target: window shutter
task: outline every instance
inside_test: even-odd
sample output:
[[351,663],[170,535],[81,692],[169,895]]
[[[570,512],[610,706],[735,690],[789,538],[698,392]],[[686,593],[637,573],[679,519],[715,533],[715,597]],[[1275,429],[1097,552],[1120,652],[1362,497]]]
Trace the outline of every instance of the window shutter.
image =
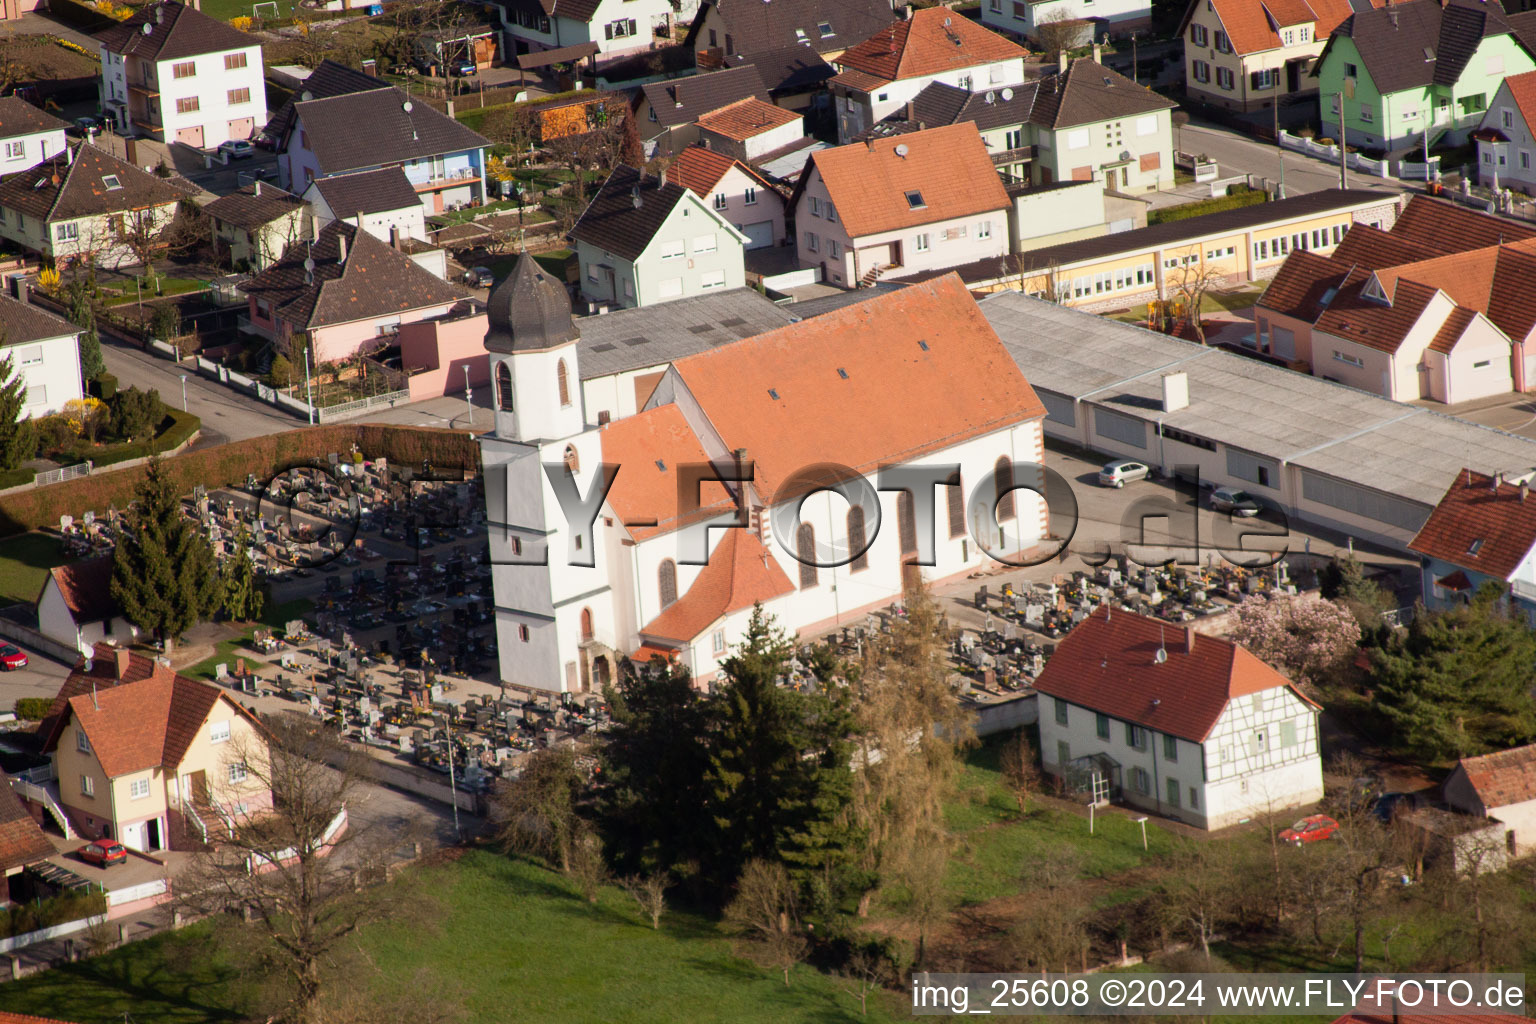
[[1250,89],[1257,90],[1261,88],[1260,82],[1261,78],[1260,72],[1256,71],[1250,73]]

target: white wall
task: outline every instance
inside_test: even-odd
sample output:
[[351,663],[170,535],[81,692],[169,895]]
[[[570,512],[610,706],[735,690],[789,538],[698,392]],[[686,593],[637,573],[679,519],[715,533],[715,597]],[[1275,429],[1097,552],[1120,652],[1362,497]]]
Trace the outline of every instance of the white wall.
[[81,383],[77,333],[33,342],[6,345],[0,349],[0,358],[9,356],[14,366],[10,379],[20,376],[25,382],[22,416],[35,417],[61,412],[66,402],[83,398]]
[[0,143],[0,175],[12,173],[31,167],[62,152],[67,144],[63,128],[57,130],[10,136]]
[[839,144],[845,144],[866,128],[901,109],[931,83],[937,82],[977,92],[1024,84],[1024,57],[1019,57],[936,74],[896,80],[867,93],[842,86],[836,87],[834,94],[839,130]]
[[[185,130],[202,126],[202,147],[211,148],[231,138],[248,138],[266,125],[267,113],[262,50],[258,44],[245,48],[172,61],[159,61],[156,66],[160,93],[159,102],[165,138],[169,142],[181,140]],[[173,67],[190,61],[196,64],[196,73],[190,77],[176,79]],[[198,110],[184,113],[178,112],[178,100],[197,98]],[[245,56],[245,67],[226,70],[226,56]],[[249,90],[249,99],[232,103],[229,94],[238,89]]]
[[[720,180],[711,194],[705,197],[705,202],[725,220],[740,229],[746,225],[767,222],[773,223],[772,238],[774,246],[782,243],[785,233],[785,201],[779,192],[765,187],[738,167],[733,167]],[[718,197],[724,195],[726,204],[722,211],[717,204]],[[749,205],[745,199],[750,188],[753,200]]]
[[[429,241],[425,226],[425,207],[419,202],[407,208],[362,215],[362,229],[387,244],[391,242],[391,228],[397,229],[401,238],[412,238]],[[334,221],[339,219],[355,225],[357,221],[357,212],[333,211],[318,189],[312,184],[303,194],[304,200],[312,205],[317,226],[321,228]]]
[[990,28],[1009,33],[1034,34],[1037,25],[1061,12],[1069,19],[1102,19],[1108,22],[1107,30],[1112,34],[1119,34],[1118,25],[1143,21],[1151,17],[1151,5],[1149,0],[1062,0],[1034,4],[1009,0],[982,0],[981,14],[983,24]]
[[[623,308],[653,305],[673,299],[745,286],[743,237],[695,193],[686,190],[684,198],[680,199],[637,260],[633,263],[583,240],[577,242],[582,294],[594,303],[607,303]],[[611,286],[606,272],[598,268],[601,263],[614,268]]]

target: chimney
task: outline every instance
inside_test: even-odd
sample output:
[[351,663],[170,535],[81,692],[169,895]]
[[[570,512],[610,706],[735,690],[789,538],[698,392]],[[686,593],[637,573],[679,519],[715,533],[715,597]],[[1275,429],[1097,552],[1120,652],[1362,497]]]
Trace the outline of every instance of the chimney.
[[135,137],[129,136],[124,136],[125,156],[125,162],[138,166],[137,155],[137,141]]
[[1185,630],[1185,654],[1194,654],[1196,631],[1192,625],[1186,625]]
[[1058,73],[1065,74],[1068,68],[1068,57],[1066,51],[1062,50],[1058,56]]
[[367,59],[362,62],[361,68],[364,73],[372,77],[378,77],[377,64],[376,60],[372,59]]
[[1490,490],[1496,493],[1498,490],[1502,482],[1502,471],[1496,471],[1492,476],[1490,480]]
[[401,250],[401,245],[400,234],[398,226],[391,225],[390,230],[390,237],[389,239],[391,247],[397,250]]
[[658,188],[665,188],[667,184],[667,172],[666,168],[662,168],[658,175]]
[[338,263],[346,263],[348,252],[347,236],[343,233],[338,233],[337,237],[338,255]]
[[129,667],[131,659],[131,654],[126,648],[114,647],[112,651],[114,659],[114,678],[120,680],[124,677]]
[[1095,64],[1101,64],[1102,62],[1101,57],[1102,55],[1100,43],[1096,42],[1092,44],[1092,59]]
[[261,193],[262,183],[258,178],[253,183],[253,196],[260,197]]
[[1187,408],[1189,404],[1189,389],[1187,371],[1177,371],[1163,374],[1161,379],[1162,387],[1162,412],[1170,413]]
[[1530,488],[1529,481],[1522,481],[1519,486],[1519,499],[1522,504],[1527,500]]
[[911,121],[915,119],[915,105],[913,101],[909,99],[905,106],[905,113],[904,120]]
[[364,230],[364,214],[362,211],[358,211],[354,217],[354,223],[358,230]]

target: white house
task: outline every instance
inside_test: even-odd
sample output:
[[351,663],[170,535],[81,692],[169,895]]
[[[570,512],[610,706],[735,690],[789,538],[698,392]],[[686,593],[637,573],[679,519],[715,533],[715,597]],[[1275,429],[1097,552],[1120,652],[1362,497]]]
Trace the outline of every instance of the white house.
[[840,72],[830,82],[836,109],[839,141],[845,143],[902,107],[932,82],[942,82],[971,92],[1019,86],[1025,82],[1025,50],[1009,40],[944,7],[914,10],[908,19],[895,22],[869,38],[847,49],[835,59]]
[[80,330],[77,326],[52,313],[30,304],[0,294],[0,358],[9,357],[12,362],[11,377],[19,375],[24,381],[22,417],[35,417],[60,412],[68,401],[83,398],[78,342]]
[[177,0],[159,0],[126,20],[95,34],[101,51],[103,107],[122,135],[144,135],[167,143],[179,142],[195,148],[214,147],[227,140],[249,139],[266,121],[267,112],[262,48],[258,40]]
[[1306,698],[1284,677],[1239,645],[1107,606],[1096,610],[1061,642],[1037,680],[1041,750],[1045,771],[1062,779],[1068,789],[1100,804],[1118,800],[1207,829],[1222,828],[1250,817],[1316,802],[1323,794],[1318,725],[1319,707]]
[[1500,85],[1480,124],[1470,137],[1478,150],[1477,171],[1479,184],[1492,188],[1514,188],[1529,192],[1536,191],[1536,169],[1532,166],[1536,149],[1536,70],[1506,77]]
[[16,96],[0,97],[0,175],[32,166],[63,151],[66,146],[66,123]]
[[509,55],[582,47],[586,44],[595,44],[599,58],[612,58],[650,49],[659,42],[670,41],[675,15],[673,5],[666,0],[504,0],[491,8],[499,12],[503,31],[508,43],[503,52]]
[[748,238],[696,194],[662,174],[656,179],[623,164],[613,171],[572,228],[569,236],[574,242],[581,272],[581,293],[593,307],[625,308],[648,305],[719,289],[742,287],[745,283],[743,250]]
[[797,233],[798,256],[801,266],[821,266],[823,282],[848,288],[880,278],[905,277],[1006,255],[1008,247],[1010,199],[974,123],[963,123],[823,150],[810,155],[790,202]]
[[[956,277],[925,282],[752,337],[725,342],[671,362],[638,414],[605,422],[589,415],[580,388],[580,330],[563,287],[526,256],[490,298],[488,339],[497,408],[495,432],[482,438],[502,679],[511,685],[561,691],[592,689],[612,677],[622,659],[660,653],[685,663],[697,680],[710,680],[758,601],[788,630],[808,634],[863,620],[868,611],[897,600],[915,572],[940,580],[968,575],[992,563],[990,555],[1035,548],[1048,531],[1044,504],[1022,486],[1042,487],[1023,465],[1041,459],[1043,408]],[[825,490],[814,493],[803,471],[830,461],[846,466],[875,484],[894,467],[924,467],[930,482],[876,493],[880,517]],[[572,484],[586,496],[604,466],[620,466],[591,523],[569,521],[554,488]],[[697,505],[680,499],[690,480],[712,475],[747,479],[699,484]],[[915,500],[937,509],[933,531],[918,531]],[[740,504],[739,528],[726,526]]]
[[413,238],[426,241],[425,206],[400,167],[388,167],[376,170],[337,175],[315,180],[303,194],[320,228],[340,218],[358,225],[358,215],[362,217],[360,227],[382,241],[391,242],[393,238]]
[[293,243],[306,235],[304,230],[309,208],[303,200],[273,185],[258,180],[220,197],[202,208],[211,221],[215,243],[228,249],[230,263],[238,269],[259,273],[280,258]]
[[1150,0],[983,0],[981,11],[982,22],[991,29],[1040,41],[1040,26],[1058,22],[1077,22],[1081,31],[1074,41],[1074,46],[1100,40],[1107,35],[1118,37],[1150,27],[1152,5]]
[[782,244],[785,237],[785,199],[773,185],[755,169],[739,160],[696,145],[684,150],[667,170],[670,178],[709,202],[714,210],[746,237],[745,248],[751,250]]
[[748,97],[710,112],[699,118],[697,123],[701,145],[744,161],[751,161],[799,141],[805,135],[802,115],[752,97]]
[[1455,809],[1475,816],[1495,819],[1505,826],[1505,852],[1514,857],[1521,857],[1536,851],[1536,745],[1528,745],[1477,757],[1462,758],[1441,789],[1446,802]]
[[132,643],[139,631],[125,619],[121,609],[110,595],[112,556],[103,555],[51,569],[37,601],[39,632],[60,644],[77,648],[84,655],[89,656],[98,641],[110,639]]

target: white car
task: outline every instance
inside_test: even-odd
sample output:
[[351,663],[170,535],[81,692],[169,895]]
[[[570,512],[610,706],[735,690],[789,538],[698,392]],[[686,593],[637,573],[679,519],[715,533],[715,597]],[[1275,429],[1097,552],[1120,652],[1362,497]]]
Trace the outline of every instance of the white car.
[[233,159],[242,159],[252,157],[255,152],[255,148],[249,140],[227,140],[219,144],[218,150],[226,154]]
[[1098,483],[1102,486],[1120,488],[1127,483],[1146,479],[1151,475],[1149,465],[1139,461],[1127,459],[1118,459],[1104,465],[1098,473]]

